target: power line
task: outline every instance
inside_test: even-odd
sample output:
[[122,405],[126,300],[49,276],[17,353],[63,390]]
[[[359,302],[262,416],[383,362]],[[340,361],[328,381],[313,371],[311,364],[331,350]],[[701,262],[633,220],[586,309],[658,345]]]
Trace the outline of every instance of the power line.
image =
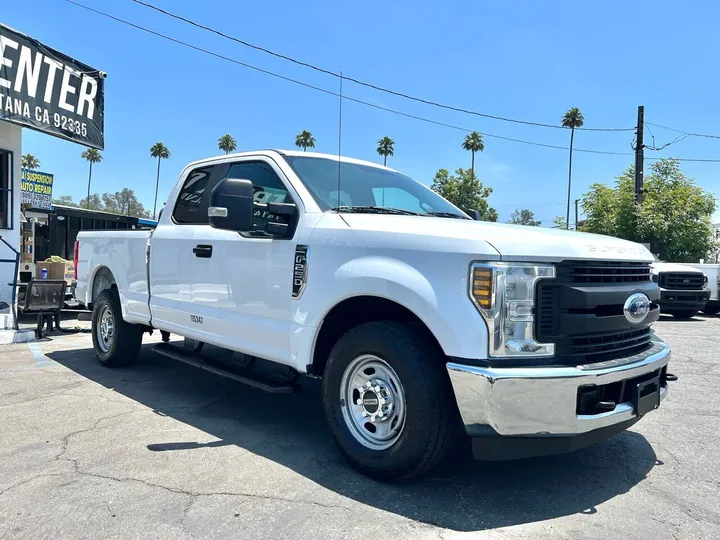
[[655,146],[655,137],[652,131],[649,127],[648,123],[645,122],[644,124],[651,136],[653,140],[653,145],[645,145],[646,149],[654,151],[660,151],[666,148],[675,143],[688,138],[691,134],[682,134],[677,136],[673,140],[658,147]]
[[657,124],[653,123],[647,123],[646,121],[646,125],[650,125],[671,131],[682,134],[688,136],[692,136],[696,137],[716,139],[720,139],[720,135],[705,134],[689,132]]
[[[110,19],[169,41],[232,63],[308,88],[339,98],[339,93],[261,68],[172,37],[88,6],[72,0],[65,0],[69,3]],[[394,114],[445,127],[469,133],[471,129],[434,120],[385,107],[343,94],[343,99]],[[568,147],[518,139],[482,132],[482,136],[536,146],[563,150],[568,151]],[[629,153],[575,148],[574,151],[589,153],[612,155],[633,155]]]
[[[238,65],[329,95],[339,97],[338,93],[289,77],[261,68],[172,37],[88,6],[72,0],[64,0],[71,4],[120,23],[183,46]],[[407,113],[378,105],[343,94],[343,99],[357,103],[365,106],[432,124],[471,133],[471,129],[450,124]],[[530,145],[567,151],[569,147],[542,143],[513,138],[482,132],[483,136],[493,138]],[[632,153],[576,148],[572,151],[595,154],[632,156]],[[692,162],[720,162],[720,159],[682,158],[673,158],[679,161]],[[654,157],[645,157],[649,160],[659,160],[664,158]]]
[[[172,18],[209,32],[247,47],[324,74],[339,78],[340,74],[318,66],[271,50],[251,43],[211,27],[166,10],[142,0],[130,0],[133,2]],[[432,106],[463,113],[485,118],[526,125],[556,129],[567,129],[562,126],[509,118],[475,111],[430,100],[390,89],[343,75],[343,79],[365,87],[406,99]],[[584,128],[577,128],[585,131],[606,132],[623,132],[632,131],[636,128]],[[71,0],[66,0],[74,4]]]

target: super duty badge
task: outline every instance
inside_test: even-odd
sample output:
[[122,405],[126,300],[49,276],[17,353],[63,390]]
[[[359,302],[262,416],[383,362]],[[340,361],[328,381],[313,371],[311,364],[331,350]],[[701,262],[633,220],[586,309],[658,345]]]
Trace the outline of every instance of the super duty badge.
[[293,283],[292,294],[293,298],[298,298],[301,296],[306,284],[307,278],[307,257],[308,247],[304,245],[298,245],[296,248],[294,261],[293,276]]

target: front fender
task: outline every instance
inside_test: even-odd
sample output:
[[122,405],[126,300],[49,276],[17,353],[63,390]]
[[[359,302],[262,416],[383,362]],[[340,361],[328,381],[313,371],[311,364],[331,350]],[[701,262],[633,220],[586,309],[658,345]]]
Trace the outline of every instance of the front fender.
[[446,355],[458,357],[479,359],[486,358],[488,337],[487,327],[468,296],[468,265],[430,263],[427,259],[421,261],[426,265],[420,267],[392,257],[371,255],[348,260],[332,272],[312,266],[306,290],[294,309],[293,352],[299,364],[302,358],[311,358],[314,344],[325,316],[337,305],[347,299],[359,296],[374,296],[386,299],[401,305],[415,314],[427,327],[437,340]]

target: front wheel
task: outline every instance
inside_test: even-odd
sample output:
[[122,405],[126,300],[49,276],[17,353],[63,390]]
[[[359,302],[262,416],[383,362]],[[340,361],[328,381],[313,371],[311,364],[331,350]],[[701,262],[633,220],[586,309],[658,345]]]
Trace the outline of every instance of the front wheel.
[[340,339],[331,352],[323,379],[323,399],[326,416],[339,447],[353,466],[364,473],[381,480],[404,480],[428,471],[442,460],[451,448],[459,430],[459,415],[440,349],[422,333],[408,325],[392,322],[374,322],[353,328]]
[[674,317],[680,319],[689,319],[693,317],[697,314],[698,310],[688,309],[681,310],[677,310],[670,312]]
[[717,315],[720,311],[720,306],[714,304],[710,306],[706,305],[702,312],[707,315]]
[[106,289],[99,294],[93,306],[92,327],[92,339],[95,352],[100,363],[108,367],[119,367],[127,365],[135,361],[139,353],[142,340],[142,331],[138,325],[127,323],[122,316],[120,301],[117,289]]

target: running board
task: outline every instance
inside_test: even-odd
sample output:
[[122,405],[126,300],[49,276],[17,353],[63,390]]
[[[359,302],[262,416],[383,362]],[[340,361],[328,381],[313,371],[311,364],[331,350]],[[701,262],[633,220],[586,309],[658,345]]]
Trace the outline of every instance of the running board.
[[171,344],[162,343],[153,347],[153,351],[168,358],[182,362],[220,376],[228,378],[266,392],[280,394],[300,393],[302,387],[295,382],[275,380],[258,373],[242,369],[233,370],[221,367],[208,356],[190,353]]

